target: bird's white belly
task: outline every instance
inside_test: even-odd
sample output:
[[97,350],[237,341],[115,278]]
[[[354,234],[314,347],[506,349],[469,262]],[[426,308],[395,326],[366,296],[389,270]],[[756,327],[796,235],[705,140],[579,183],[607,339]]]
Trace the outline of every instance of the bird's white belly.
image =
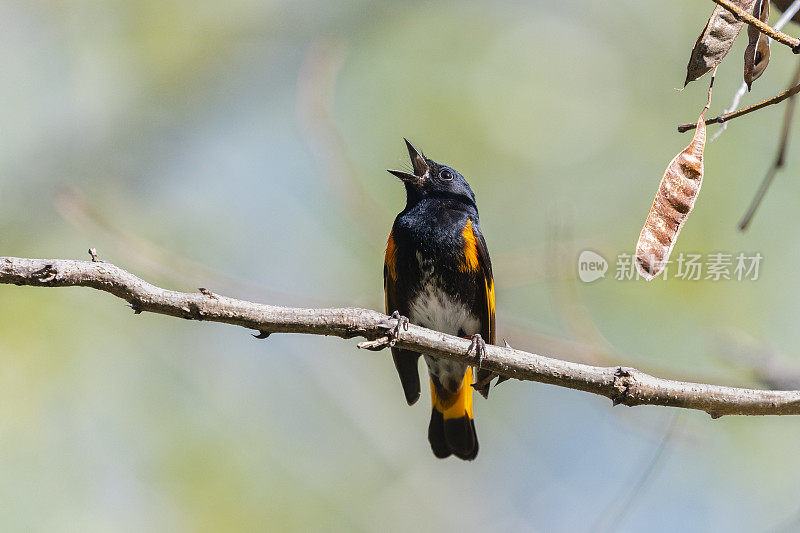
[[443,291],[438,283],[428,282],[410,303],[409,319],[418,325],[452,335],[458,335],[460,331],[464,335],[471,335],[480,332],[480,322],[467,306],[455,300],[448,294]]
[[[457,301],[443,290],[441,284],[435,278],[429,277],[423,282],[423,289],[410,301],[409,316],[410,321],[424,327],[452,335],[462,335],[470,336],[476,333],[480,333],[480,324],[479,320],[466,305]],[[430,374],[437,376],[444,387],[452,392],[457,391],[461,383],[467,365],[450,360],[431,357],[426,355],[425,360],[428,366]]]

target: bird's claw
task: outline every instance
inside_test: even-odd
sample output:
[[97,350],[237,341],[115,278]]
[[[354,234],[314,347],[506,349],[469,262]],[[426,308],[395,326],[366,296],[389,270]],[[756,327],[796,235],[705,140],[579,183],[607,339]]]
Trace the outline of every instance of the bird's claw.
[[476,356],[478,360],[477,368],[480,369],[482,365],[484,358],[486,354],[486,344],[481,335],[476,333],[471,338],[471,343],[468,349],[467,354],[468,354],[474,351]]
[[409,323],[409,319],[398,312],[400,311],[395,311],[387,318],[378,323],[378,327],[387,330],[388,346],[394,347],[401,331],[408,331]]
[[[491,382],[496,378],[498,378],[494,386],[496,386],[509,379],[507,376],[500,375],[494,372],[487,372],[482,377],[480,372],[479,374],[479,378],[476,382],[472,384],[473,388],[479,392],[484,398],[488,398],[489,388]],[[504,340],[504,344],[506,348],[512,348],[508,342]],[[470,352],[473,348],[473,345],[470,346]],[[482,360],[483,359],[479,358],[479,365]]]

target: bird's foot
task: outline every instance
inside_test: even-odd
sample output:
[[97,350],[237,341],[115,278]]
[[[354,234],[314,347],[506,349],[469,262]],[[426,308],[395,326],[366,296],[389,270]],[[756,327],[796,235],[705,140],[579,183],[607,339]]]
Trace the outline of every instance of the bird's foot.
[[486,344],[481,335],[477,333],[471,336],[471,343],[468,349],[467,354],[468,354],[474,351],[476,356],[478,360],[477,368],[480,369],[482,365],[484,358],[486,354]]
[[396,343],[401,331],[407,331],[409,326],[409,319],[399,313],[396,309],[387,319],[385,319],[378,324],[378,327],[387,330],[388,346],[393,347]]
[[[493,372],[486,371],[478,373],[479,379],[474,383],[472,385],[475,390],[478,390],[484,398],[488,398],[489,389],[491,381],[495,378],[499,378],[498,379],[494,386],[496,386],[510,378],[498,374]],[[511,348],[508,342],[504,340],[504,344],[506,348]],[[472,349],[471,345],[470,349]]]
[[366,341],[358,344],[359,348],[375,351],[381,350],[387,346],[394,347],[399,337],[400,331],[407,331],[410,323],[408,318],[400,314],[399,311],[395,311],[376,325],[377,327],[386,330],[386,336],[372,341]]

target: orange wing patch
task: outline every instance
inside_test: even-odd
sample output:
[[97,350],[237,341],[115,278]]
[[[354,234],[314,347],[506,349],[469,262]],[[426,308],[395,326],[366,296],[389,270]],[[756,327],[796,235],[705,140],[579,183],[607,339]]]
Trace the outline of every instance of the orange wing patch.
[[488,309],[490,339],[487,339],[489,343],[494,343],[494,336],[495,306],[495,295],[493,279],[489,278],[484,278],[488,303]]
[[473,230],[471,220],[468,220],[462,232],[462,236],[464,240],[464,261],[459,266],[459,270],[463,272],[474,272],[478,269],[479,261],[476,240]]
[[393,234],[390,233],[387,241],[387,245],[385,255],[385,263],[387,267],[389,275],[392,279],[397,279],[397,274],[396,267],[397,251],[395,243],[393,238]]

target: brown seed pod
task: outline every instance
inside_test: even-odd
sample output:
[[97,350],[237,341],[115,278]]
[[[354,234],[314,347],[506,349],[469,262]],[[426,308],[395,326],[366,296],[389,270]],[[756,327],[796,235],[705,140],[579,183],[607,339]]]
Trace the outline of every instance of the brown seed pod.
[[[757,29],[748,25],[748,33],[749,43],[744,54],[744,79],[749,90],[753,82],[760,77],[767,67],[770,57],[770,38]],[[762,22],[767,23],[769,18],[770,4],[769,0],[758,0],[754,8],[753,15],[761,20]]]
[[[719,65],[729,51],[743,27],[744,23],[736,19],[735,15],[720,6],[716,6],[705,27],[698,38],[693,48],[687,67],[687,73],[685,85],[699,78]],[[746,12],[752,13],[756,0],[732,0],[734,4]]]
[[693,208],[701,187],[703,174],[703,153],[706,140],[706,128],[704,116],[709,106],[706,106],[700,115],[692,142],[670,162],[661,181],[646,222],[640,234],[636,249],[636,266],[641,276],[649,281],[660,274],[666,265],[675,242],[682,227]]

